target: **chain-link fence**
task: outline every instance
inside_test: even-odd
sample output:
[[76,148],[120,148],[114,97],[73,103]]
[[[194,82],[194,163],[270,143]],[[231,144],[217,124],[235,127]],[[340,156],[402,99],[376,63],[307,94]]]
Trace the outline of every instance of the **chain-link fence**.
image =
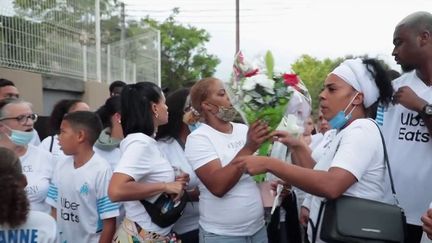
[[[0,0],[0,66],[9,68],[76,78],[86,80],[98,80],[98,66],[100,66],[101,80],[108,83],[114,80],[123,80],[127,82],[142,81],[150,81],[160,84],[160,58],[159,31],[151,29],[139,36],[101,46],[100,65],[97,66],[96,31],[95,1],[83,0],[59,0],[55,1],[45,0],[36,1],[26,0]],[[100,16],[101,20],[112,18],[113,14],[120,15],[120,5],[108,0],[100,0]],[[110,29],[101,29],[100,35],[109,35]]]

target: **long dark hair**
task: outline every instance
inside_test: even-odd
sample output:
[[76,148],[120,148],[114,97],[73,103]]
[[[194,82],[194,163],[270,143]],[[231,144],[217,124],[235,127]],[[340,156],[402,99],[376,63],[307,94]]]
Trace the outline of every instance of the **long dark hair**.
[[143,133],[149,136],[153,135],[155,131],[153,118],[152,103],[158,103],[162,97],[162,91],[156,84],[149,82],[141,82],[134,84],[130,84],[124,87],[121,94],[121,113],[122,111],[121,123],[124,135],[125,136],[132,133]]
[[177,139],[179,137],[181,129],[184,123],[183,122],[184,108],[187,98],[189,94],[189,89],[185,88],[180,88],[169,95],[166,99],[166,105],[168,106],[169,112],[168,123],[159,127],[156,136],[157,141],[160,139],[167,140],[171,138]]
[[58,101],[55,105],[51,113],[49,120],[49,135],[53,135],[58,134],[60,130],[60,126],[64,116],[78,103],[83,102],[83,101],[76,99],[64,99],[59,101]]
[[0,147],[0,221],[0,225],[15,228],[26,222],[30,206],[23,184],[22,184],[25,177],[22,172],[21,164],[18,158],[13,151],[3,147]]
[[107,99],[104,105],[99,108],[96,112],[96,113],[100,118],[103,125],[103,128],[108,128],[106,127],[112,128],[111,119],[112,116],[116,113],[121,113],[121,100],[120,96],[114,96]]

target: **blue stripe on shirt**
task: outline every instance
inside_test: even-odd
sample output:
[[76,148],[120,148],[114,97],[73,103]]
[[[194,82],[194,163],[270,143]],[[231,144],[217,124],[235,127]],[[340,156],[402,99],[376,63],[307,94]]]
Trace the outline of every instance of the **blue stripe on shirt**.
[[116,203],[111,202],[109,198],[106,196],[102,198],[97,200],[97,205],[98,213],[101,214],[115,210],[117,210],[119,209],[119,205]]
[[58,195],[58,191],[57,187],[53,184],[50,183],[48,190],[47,197],[48,197],[55,201],[56,203],[57,201]]

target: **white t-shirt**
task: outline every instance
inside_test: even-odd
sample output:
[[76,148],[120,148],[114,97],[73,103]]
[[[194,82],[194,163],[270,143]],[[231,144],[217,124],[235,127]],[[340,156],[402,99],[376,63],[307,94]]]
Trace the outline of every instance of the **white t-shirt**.
[[[329,143],[334,136],[336,135],[336,131],[335,129],[331,129],[324,134],[319,133],[312,135],[312,141],[310,145],[309,143],[309,147],[312,151],[312,153],[311,157],[312,157],[314,161],[318,161],[318,159],[322,154],[325,150],[326,147],[326,143]],[[310,203],[311,195],[296,187],[293,187],[294,190],[296,194],[297,202],[297,207],[299,215],[302,206],[308,208],[309,208]]]
[[118,204],[111,202],[107,194],[109,182],[112,175],[112,171],[109,165],[105,160],[95,153],[87,163],[78,168],[74,168],[73,158],[71,157],[57,163],[53,178],[53,182],[50,186],[47,201],[51,206],[57,209],[57,222],[60,242],[66,243],[79,242],[98,242],[103,227],[102,220],[119,216],[119,208]]
[[[251,236],[264,226],[264,212],[260,193],[257,185],[251,176],[244,174],[239,180],[236,185],[221,198],[217,197],[210,192],[201,181],[199,185],[200,194],[199,198],[200,206],[199,205],[200,214],[199,225],[206,231],[220,235],[239,236]],[[231,134],[222,133],[205,124],[203,124],[188,136],[185,151],[186,157],[195,171],[199,168],[216,159],[220,160],[222,166],[226,166],[237,154],[244,146],[246,142],[248,127],[242,124],[232,123],[233,129]]]
[[41,212],[35,211],[30,211],[28,215],[27,221],[22,225],[18,227],[13,229],[6,227],[0,226],[0,242],[9,243],[15,242],[26,243],[52,243],[56,242],[56,238],[57,234],[56,228],[57,228],[55,220],[49,215]]
[[[370,119],[357,119],[345,128],[338,132],[334,139],[328,145],[328,147],[314,167],[315,170],[327,171],[333,167],[341,168],[351,173],[358,180],[342,194],[346,195],[378,201],[383,201],[385,187],[390,186],[384,183],[385,169],[383,146],[379,131],[376,125]],[[310,210],[310,219],[316,224],[320,205],[323,198],[316,196],[312,196]],[[308,235],[310,242],[312,238],[312,228],[309,224],[308,231]],[[323,242],[318,236],[317,242]],[[319,229],[318,235],[321,233]]]
[[[131,176],[136,182],[147,183],[174,182],[175,178],[174,171],[171,165],[163,155],[154,139],[142,133],[134,133],[126,136],[120,144],[120,148],[122,155],[120,160],[114,172],[125,174]],[[153,223],[150,217],[142,204],[138,201],[127,201],[123,203],[125,209],[127,218],[139,224],[143,229],[163,235],[170,233],[172,226],[162,228]],[[157,199],[159,195],[147,198],[148,201],[153,202]]]
[[[319,143],[312,149],[312,153],[311,155],[312,159],[316,162],[320,160],[321,156],[322,156],[327,153],[327,150],[331,149],[329,146],[336,135],[337,134],[337,130],[335,129],[331,129],[324,133],[324,134]],[[307,193],[304,198],[303,202],[300,205],[307,208],[310,209],[311,203],[312,195]]]
[[309,147],[312,151],[322,140],[324,135],[321,133],[317,133],[312,135],[311,136],[311,144],[310,142]]
[[[53,141],[53,136],[49,136],[44,139],[39,146],[41,148],[51,153],[53,157],[54,162],[56,163],[70,157],[70,156],[65,155],[61,149],[60,145],[59,144],[58,135],[54,135],[54,139]],[[52,148],[50,152],[51,141],[52,143]]]
[[121,156],[121,152],[119,148],[114,148],[113,150],[109,151],[100,149],[95,146],[93,148],[94,152],[98,154],[107,161],[110,165],[112,170],[115,170],[115,168],[120,160]]
[[[432,194],[430,188],[432,184],[432,139],[422,119],[415,119],[417,112],[410,110],[399,104],[395,105],[391,105],[386,109],[380,106],[377,112],[377,121],[381,126],[382,131],[385,138],[397,197],[401,206],[404,210],[409,224],[421,225],[420,217],[427,210],[429,203],[432,199]],[[429,87],[422,82],[413,71],[403,75],[392,82],[393,86],[395,90],[403,86],[408,86],[420,97],[430,103],[432,103],[432,87]],[[386,196],[386,200],[390,202],[394,202],[391,191],[387,191]]]
[[[179,168],[184,172],[189,174],[190,179],[187,190],[195,189],[198,185],[199,180],[191,166],[188,162],[185,156],[183,148],[180,145],[175,139],[170,139],[166,141],[158,141],[159,147],[173,167],[174,166]],[[184,210],[183,214],[175,224],[174,223],[173,230],[178,234],[182,234],[198,229],[199,211],[199,202],[188,202]]]
[[46,213],[50,213],[50,206],[45,202],[48,192],[49,185],[52,178],[53,173],[55,166],[53,160],[52,155],[45,151],[39,148],[32,145],[28,145],[26,153],[20,157],[21,164],[23,172],[27,179],[27,185],[25,188],[31,206],[31,210],[40,211]]

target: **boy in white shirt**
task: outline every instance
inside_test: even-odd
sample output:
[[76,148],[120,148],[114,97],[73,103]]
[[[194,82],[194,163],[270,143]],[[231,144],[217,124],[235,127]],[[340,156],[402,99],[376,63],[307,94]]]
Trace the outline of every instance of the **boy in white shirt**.
[[100,120],[94,113],[86,111],[78,111],[66,115],[62,121],[60,129],[59,142],[64,153],[71,156],[58,163],[49,189],[47,201],[53,208],[53,214],[57,219],[59,230],[59,238],[61,243],[84,242],[111,242],[116,228],[116,218],[119,214],[119,208],[118,204],[112,203],[107,195],[108,185],[112,175],[112,171],[109,164],[102,158],[93,152],[92,147],[101,131],[102,126]]

